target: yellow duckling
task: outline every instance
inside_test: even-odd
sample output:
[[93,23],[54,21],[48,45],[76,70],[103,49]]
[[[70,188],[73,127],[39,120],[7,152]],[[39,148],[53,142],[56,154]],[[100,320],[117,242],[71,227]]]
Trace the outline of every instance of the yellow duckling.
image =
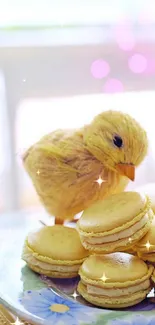
[[147,153],[148,143],[146,132],[141,127],[133,118],[126,114],[115,111],[107,111],[97,115],[90,124],[78,130],[58,130],[47,135],[38,142],[28,149],[23,158],[24,165],[46,210],[56,218],[55,223],[64,223],[65,220],[73,220],[75,215],[87,208],[90,204],[107,196],[113,193],[124,191],[129,179],[134,180],[135,174],[135,169],[143,160]]

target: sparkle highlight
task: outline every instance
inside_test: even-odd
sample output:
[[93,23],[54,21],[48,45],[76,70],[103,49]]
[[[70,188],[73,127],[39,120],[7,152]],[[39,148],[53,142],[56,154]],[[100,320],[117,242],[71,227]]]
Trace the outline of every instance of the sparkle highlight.
[[148,250],[149,250],[151,246],[154,246],[152,245],[151,245],[149,241],[144,245]]
[[96,180],[94,181],[96,182],[100,185],[98,186],[101,186],[103,182],[106,182],[106,180],[103,180],[100,175],[99,178]]
[[109,278],[107,277],[106,276],[104,272],[102,276],[100,279],[101,280],[105,283]]
[[24,325],[24,323],[20,321],[18,317],[17,317],[15,322],[10,324],[14,325]]
[[71,296],[76,300],[76,299],[79,295],[79,293],[78,295],[76,291],[75,290]]

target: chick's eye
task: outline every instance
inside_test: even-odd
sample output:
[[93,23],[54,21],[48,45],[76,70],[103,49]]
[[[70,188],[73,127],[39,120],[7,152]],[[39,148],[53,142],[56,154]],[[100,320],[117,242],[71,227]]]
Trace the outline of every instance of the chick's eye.
[[113,141],[114,145],[119,148],[121,148],[123,145],[123,141],[121,137],[119,136],[114,136]]

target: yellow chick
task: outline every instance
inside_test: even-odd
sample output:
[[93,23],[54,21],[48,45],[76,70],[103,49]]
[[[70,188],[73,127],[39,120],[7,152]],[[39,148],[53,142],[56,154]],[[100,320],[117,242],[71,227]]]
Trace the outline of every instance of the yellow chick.
[[24,165],[44,206],[50,215],[56,216],[55,223],[64,223],[65,220],[73,220],[75,215],[85,209],[94,202],[114,193],[123,191],[128,183],[129,179],[134,180],[135,174],[135,169],[143,160],[147,153],[148,143],[146,132],[142,128],[133,118],[126,114],[115,111],[107,111],[97,115],[91,123],[78,130],[58,130],[47,135],[38,142],[28,149],[23,158]]

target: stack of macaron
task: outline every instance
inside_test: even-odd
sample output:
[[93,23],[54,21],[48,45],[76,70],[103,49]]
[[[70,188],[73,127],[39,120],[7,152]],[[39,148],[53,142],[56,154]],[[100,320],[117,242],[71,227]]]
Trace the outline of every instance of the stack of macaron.
[[[143,260],[148,264],[152,264],[155,268],[155,217],[154,215],[153,221],[149,230],[145,236],[138,242],[136,244],[133,248],[134,253],[136,253],[139,257],[139,258]],[[155,215],[155,183],[149,183],[145,185],[138,188],[137,187],[137,192],[144,194],[148,196],[149,196],[151,203],[151,208]],[[155,288],[155,269],[152,276],[153,287],[154,286]]]
[[79,233],[83,246],[87,249],[94,252],[105,254],[114,252],[127,251],[147,233],[150,228],[154,214],[150,206],[150,202],[149,198],[137,192],[122,192],[124,193],[117,194],[110,196],[104,201],[99,201],[94,204],[86,210],[83,213],[77,224],[77,229]]
[[142,194],[137,192],[125,192],[109,196],[106,200],[97,202],[84,211],[77,224],[77,229],[79,233],[83,246],[93,254],[84,261],[79,271],[81,279],[78,286],[79,293],[88,301],[95,305],[107,308],[122,308],[136,304],[143,300],[151,290],[152,286],[151,278],[154,268],[152,265],[148,265],[138,256],[135,248],[137,244],[144,239],[150,231],[154,214],[151,208],[151,202],[148,196]]
[[[80,275],[80,280],[78,286],[78,291],[83,298],[95,305],[106,308],[122,308],[134,305],[144,300],[147,295],[151,290],[155,279],[154,265],[155,261],[155,241],[152,236],[155,231],[154,214],[151,208],[151,202],[148,196],[138,192],[122,192],[124,193],[115,194],[102,201],[98,201],[84,211],[78,221],[76,229],[60,225],[50,226],[46,226],[33,233],[29,234],[25,241],[22,257],[33,271],[52,277],[61,278],[71,278]],[[148,253],[146,242],[152,241],[152,248]]]

